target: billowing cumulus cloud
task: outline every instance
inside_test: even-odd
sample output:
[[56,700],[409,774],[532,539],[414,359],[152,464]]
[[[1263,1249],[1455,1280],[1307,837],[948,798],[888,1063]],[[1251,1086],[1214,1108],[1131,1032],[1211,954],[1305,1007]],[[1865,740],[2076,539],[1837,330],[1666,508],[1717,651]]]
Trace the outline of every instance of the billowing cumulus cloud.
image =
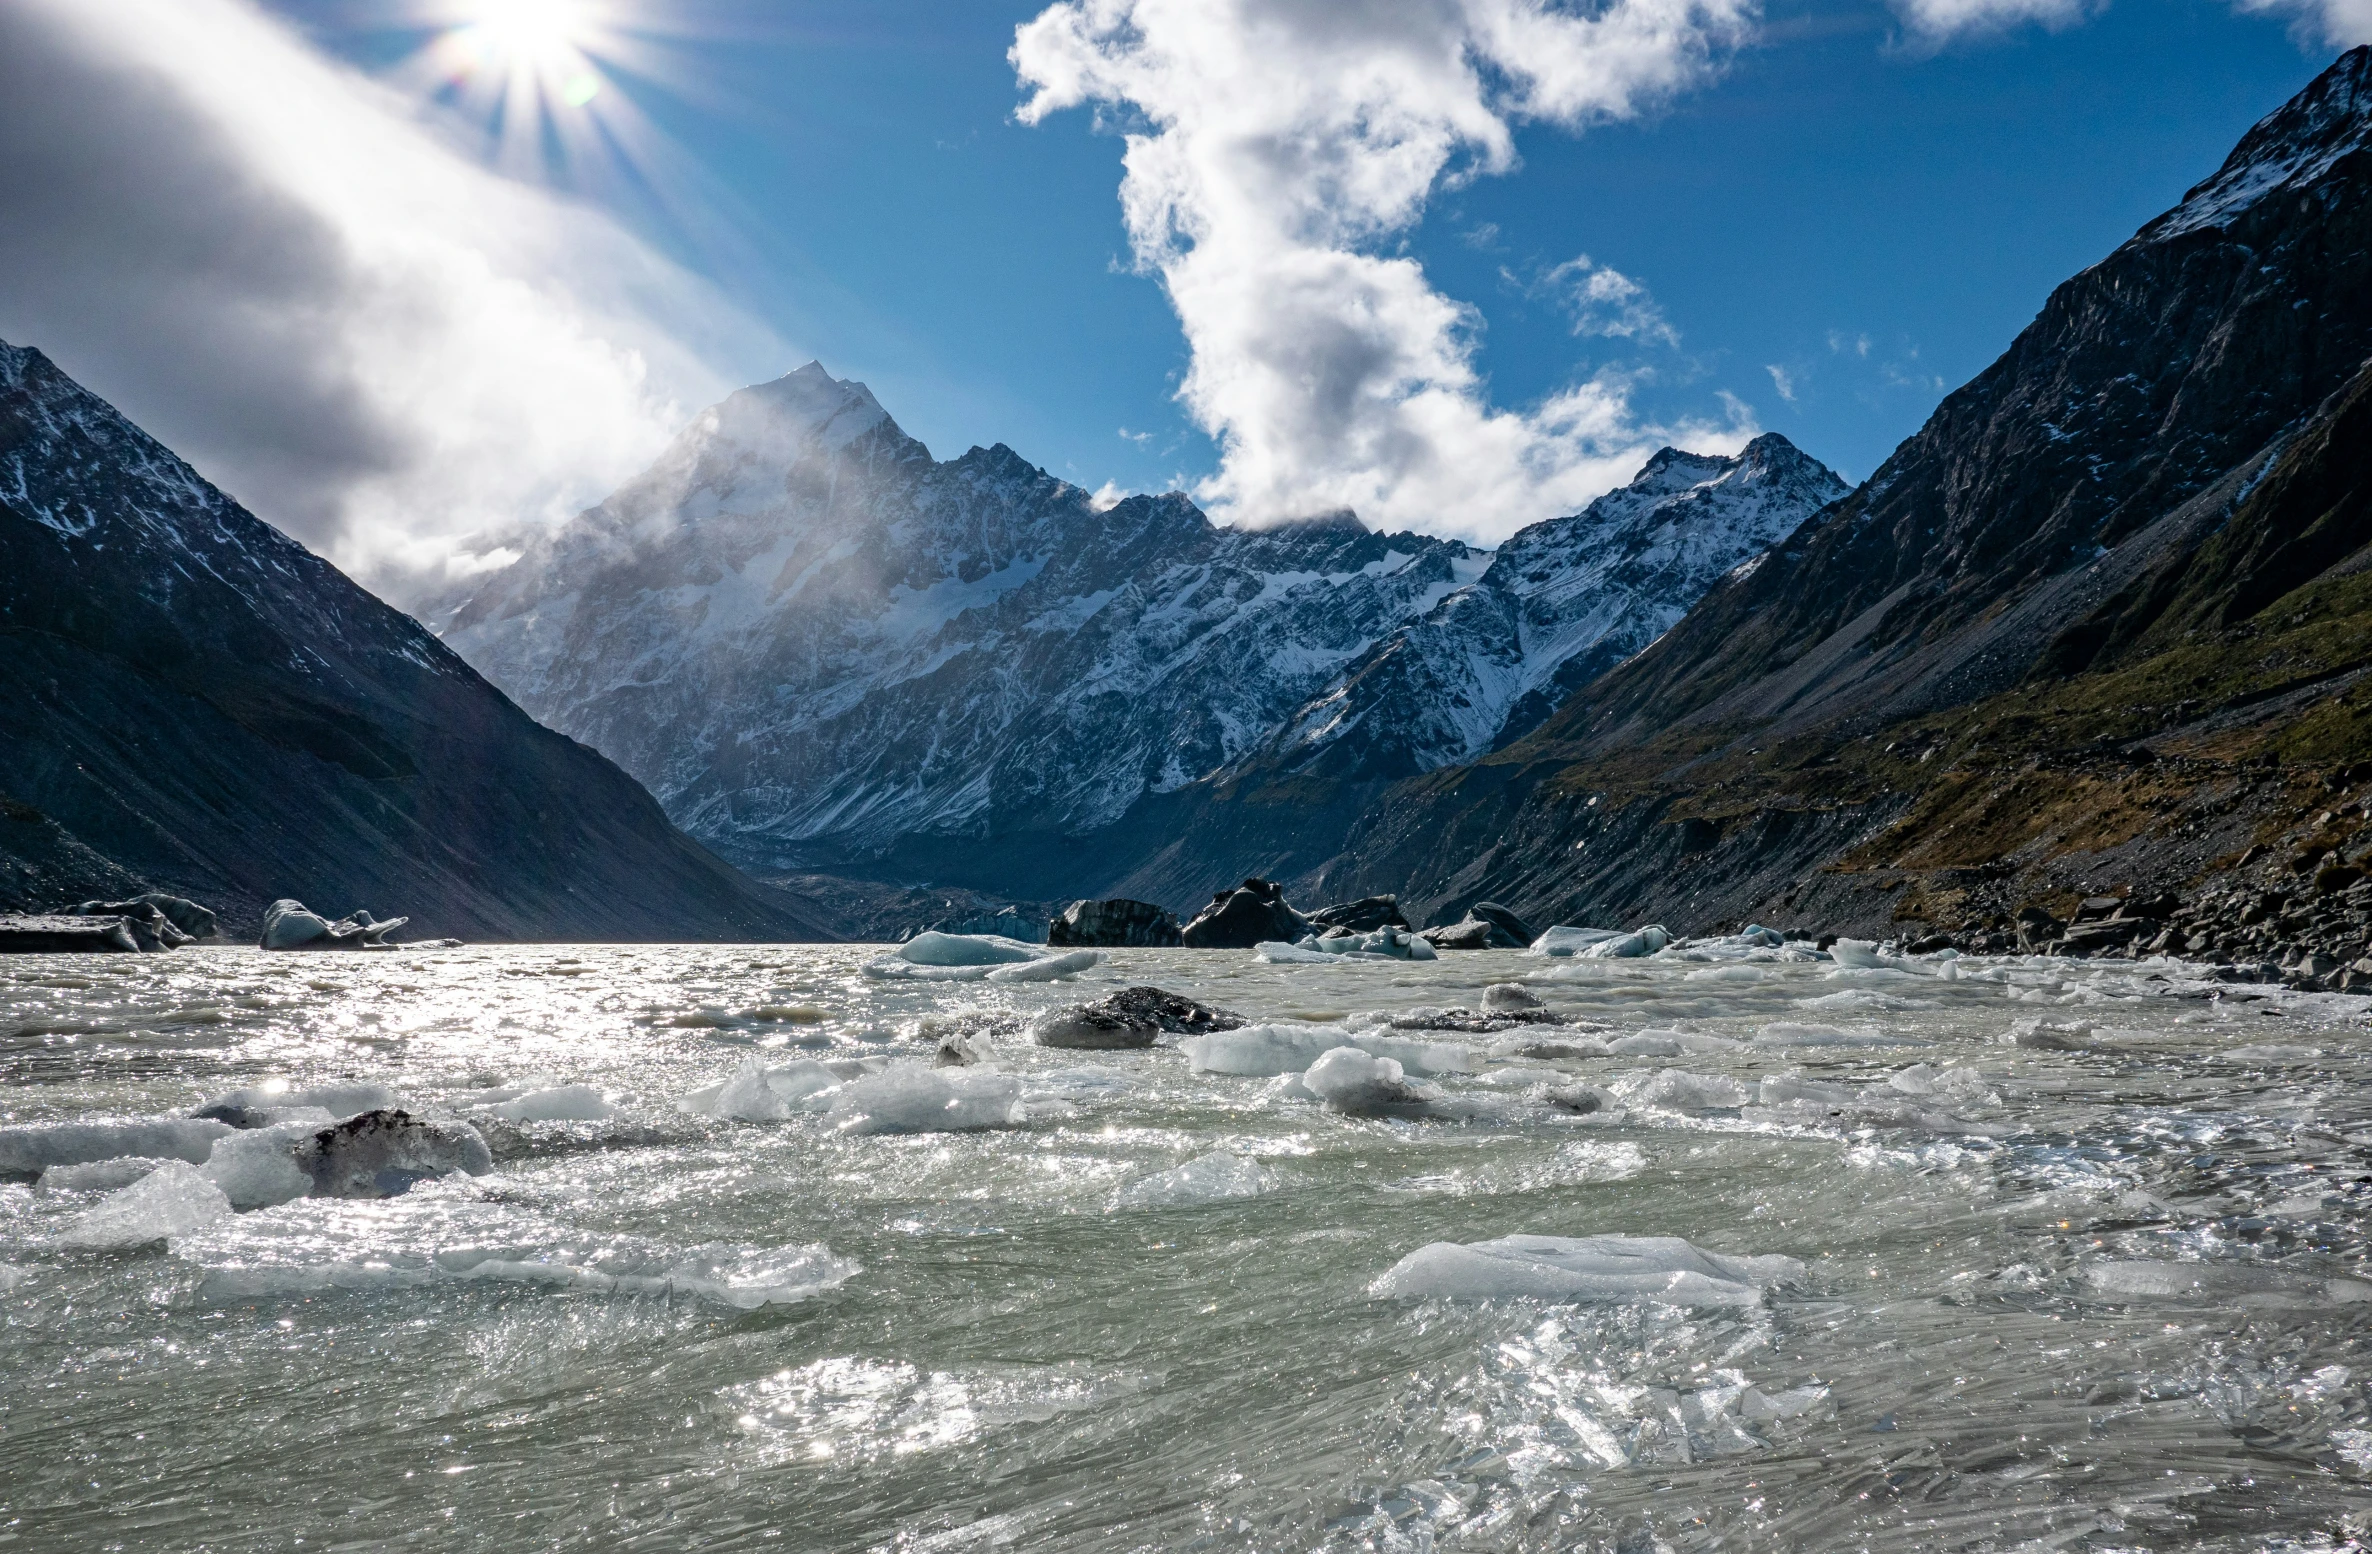
[[0,15],[0,337],[42,348],[262,515],[360,575],[385,582],[440,565],[458,535],[561,515],[597,498],[649,458],[687,415],[747,373],[781,365],[782,346],[600,214],[490,173],[448,147],[403,98],[331,62],[244,0],[8,0]]
[[[1063,0],[1019,29],[1011,58],[1026,90],[1025,123],[1083,104],[1109,114],[1127,136],[1121,201],[1136,260],[1164,284],[1192,352],[1180,399],[1222,448],[1221,469],[1196,493],[1226,516],[1254,524],[1351,506],[1368,519],[1494,538],[1624,481],[1659,439],[1734,447],[1743,424],[1658,428],[1640,424],[1625,376],[1605,372],[1525,411],[1494,407],[1474,362],[1479,316],[1434,288],[1416,260],[1392,249],[1441,187],[1514,167],[1513,126],[1530,119],[1572,128],[1628,116],[1696,82],[1751,28],[1757,0],[1612,0],[1582,8],[1540,0]],[[1582,262],[1562,279],[1590,332],[1636,339],[1670,333],[1631,278]]]

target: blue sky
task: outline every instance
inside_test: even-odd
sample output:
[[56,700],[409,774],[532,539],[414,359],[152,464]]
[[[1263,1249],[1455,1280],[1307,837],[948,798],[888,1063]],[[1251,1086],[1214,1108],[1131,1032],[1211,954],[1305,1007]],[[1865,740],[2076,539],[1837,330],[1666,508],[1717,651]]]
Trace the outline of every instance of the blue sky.
[[[1495,403],[1521,406],[1607,364],[1652,369],[1638,404],[1668,422],[1721,415],[1721,392],[1854,478],[1862,477],[1954,387],[1997,355],[2057,282],[2101,256],[2212,169],[2246,127],[2305,83],[2336,51],[2292,36],[2282,21],[2199,0],[2128,0],[2078,26],[2021,26],[1923,47],[1878,3],[1774,4],[1761,35],[1709,81],[1629,124],[1519,127],[1520,168],[1438,194],[1408,244],[1438,288],[1482,313],[1480,362]],[[711,10],[715,40],[670,39],[669,50],[706,82],[701,99],[621,78],[620,83],[731,199],[718,210],[740,244],[626,205],[637,225],[840,375],[862,377],[942,457],[998,439],[1079,483],[1153,489],[1210,472],[1216,451],[1173,398],[1187,351],[1157,281],[1132,270],[1116,194],[1121,143],[1081,110],[1023,126],[1008,48],[1035,4],[791,1]],[[1577,336],[1536,277],[1582,253],[1645,287],[1678,343]],[[398,38],[349,25],[313,33],[362,63],[383,63]]]
[[[1350,505],[1371,521],[1489,541],[1621,482],[1660,441],[1719,448],[1773,428],[1857,479],[2008,343],[2049,293],[2211,172],[2242,132],[2372,28],[2371,0],[866,0],[21,0],[0,10],[0,54],[17,84],[0,104],[0,337],[40,346],[264,516],[394,596],[492,562],[521,525],[564,519],[644,466],[703,403],[813,358],[863,381],[942,458],[996,440],[1092,490],[1189,489],[1223,520],[1254,523]],[[530,57],[557,88],[598,70],[592,98],[496,125],[490,104]],[[488,42],[503,15],[591,52]]]

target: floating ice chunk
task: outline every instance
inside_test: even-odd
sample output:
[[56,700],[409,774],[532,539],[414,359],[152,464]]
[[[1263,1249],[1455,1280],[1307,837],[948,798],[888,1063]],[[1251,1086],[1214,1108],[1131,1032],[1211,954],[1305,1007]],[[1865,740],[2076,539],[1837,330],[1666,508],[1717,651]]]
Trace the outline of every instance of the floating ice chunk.
[[2238,1047],[2211,1055],[2212,1060],[2238,1062],[2297,1062],[2308,1061],[2321,1057],[2321,1049],[2299,1045],[2261,1044]]
[[1838,937],[1829,947],[1830,958],[1840,967],[1859,969],[1879,968],[1883,963],[1874,942]]
[[1037,957],[1023,963],[999,965],[988,972],[987,980],[1000,983],[1053,981],[1069,978],[1092,968],[1104,958],[1102,951],[1080,950],[1057,955]]
[[0,1127],[0,1175],[36,1176],[52,1165],[84,1164],[124,1156],[141,1156],[200,1164],[206,1159],[216,1139],[234,1131],[228,1124],[211,1119],[169,1118],[122,1122],[33,1124]]
[[1825,1012],[1897,1010],[1932,1006],[1868,988],[1848,988],[1836,992],[1798,1000],[1799,1007]]
[[298,1147],[295,1159],[312,1176],[311,1196],[368,1199],[397,1197],[421,1182],[452,1174],[483,1175],[493,1170],[491,1156],[482,1136],[467,1123],[421,1119],[399,1110],[374,1110],[314,1131],[308,1141]]
[[1565,926],[1552,926],[1537,936],[1526,953],[1536,956],[1555,958],[1572,957],[1597,944],[1625,936],[1618,930]]
[[1021,1081],[1009,1075],[969,1069],[940,1069],[901,1064],[841,1087],[834,1095],[828,1117],[842,1133],[872,1134],[953,1131],[1018,1126],[1027,1120]]
[[1620,959],[1643,958],[1660,952],[1671,943],[1671,935],[1662,925],[1648,925],[1616,936],[1591,943],[1574,952],[1585,959]]
[[1331,1110],[1362,1115],[1420,1107],[1441,1097],[1438,1091],[1408,1081],[1400,1064],[1388,1058],[1380,1058],[1348,1045],[1324,1053],[1302,1076],[1303,1085]]
[[1226,1151],[1215,1151],[1125,1185],[1116,1196],[1113,1207],[1121,1210],[1179,1207],[1253,1196],[1275,1191],[1279,1184],[1276,1173],[1249,1158]]
[[1260,1025],[1184,1038],[1178,1045],[1196,1070],[1255,1078],[1302,1072],[1326,1052],[1352,1041],[1341,1029],[1330,1027]]
[[44,1169],[36,1185],[36,1191],[43,1194],[58,1192],[112,1192],[130,1186],[167,1162],[155,1157],[125,1156],[81,1164],[57,1165]]
[[1262,961],[1272,964],[1293,964],[1324,965],[1337,963],[1340,958],[1317,949],[1304,948],[1296,944],[1279,941],[1262,941],[1255,946],[1255,954]]
[[1483,1007],[1488,1012],[1530,1012],[1545,1009],[1545,1004],[1537,995],[1520,983],[1508,982],[1488,985],[1484,991]]
[[1745,964],[1726,964],[1707,967],[1686,973],[1684,981],[1747,985],[1760,984],[1772,975],[1760,966]]
[[356,1081],[294,1088],[285,1081],[275,1080],[244,1088],[208,1100],[191,1113],[196,1117],[214,1119],[238,1128],[254,1128],[303,1119],[293,1114],[318,1109],[334,1119],[403,1104],[391,1088],[381,1083]]
[[1347,1038],[1347,1043],[1372,1056],[1397,1061],[1407,1072],[1426,1077],[1473,1072],[1474,1063],[1472,1050],[1462,1044],[1424,1041],[1411,1038],[1361,1033]]
[[917,934],[897,948],[897,958],[914,965],[936,967],[964,967],[1029,962],[1044,954],[1041,947],[993,935],[963,935],[928,931]]
[[2140,1300],[2190,1300],[2247,1306],[2314,1307],[2372,1302],[2372,1283],[2262,1267],[2138,1260],[2095,1262],[2081,1270],[2085,1283],[2106,1298]]
[[[1387,926],[1368,932],[1343,932],[1325,936],[1309,935],[1288,947],[1269,940],[1258,947],[1264,958],[1280,963],[1288,963],[1265,952],[1273,948],[1288,948],[1298,952],[1364,959],[1433,960],[1438,958],[1433,945],[1404,929]],[[1294,963],[1307,963],[1296,955],[1289,959]]]
[[1605,1044],[1608,1052],[1614,1055],[1667,1057],[1688,1054],[1703,1054],[1739,1049],[1743,1044],[1730,1039],[1669,1029],[1647,1028],[1630,1035],[1610,1040]]
[[791,1105],[769,1084],[765,1065],[753,1056],[744,1058],[734,1074],[716,1095],[707,1114],[725,1120],[756,1122],[782,1121],[792,1115]]
[[1625,1075],[1613,1082],[1612,1089],[1630,1104],[1673,1111],[1696,1112],[1742,1107],[1754,1099],[1755,1091],[1740,1081],[1724,1076],[1700,1074],[1678,1069],[1664,1069],[1654,1073]]
[[1946,1099],[1957,1105],[1997,1106],[2001,1099],[1990,1087],[1984,1075],[1975,1069],[1956,1065],[1940,1067],[1924,1063],[1911,1066],[1888,1077],[1888,1088],[1914,1097]]
[[540,1088],[495,1104],[488,1108],[491,1115],[515,1122],[593,1121],[605,1120],[615,1115],[615,1109],[596,1086],[581,1083]]
[[1832,1025],[1785,1022],[1775,1022],[1761,1027],[1754,1039],[1756,1044],[1771,1046],[1859,1048],[1932,1045],[1922,1038],[1871,1030],[1850,1030]]
[[1677,1237],[1596,1236],[1577,1238],[1518,1235],[1473,1244],[1435,1243],[1410,1254],[1370,1285],[1370,1294],[1381,1299],[1482,1299],[1522,1297],[1589,1303],[1662,1303],[1687,1307],[1749,1307],[1761,1304],[1767,1288],[1802,1280],[1804,1264],[1784,1256],[1731,1257],[1704,1251]]
[[1998,1039],[2003,1043],[2029,1049],[2052,1051],[2068,1051],[2085,1050],[2093,1045],[2098,1028],[2086,1021],[2053,1021],[2037,1015],[2013,1021],[2010,1030]]
[[983,981],[997,967],[994,963],[948,966],[920,965],[892,956],[867,963],[863,970],[867,976],[884,979],[938,982],[962,982]]
[[56,1237],[59,1245],[84,1249],[127,1250],[161,1242],[230,1215],[233,1205],[221,1189],[185,1161],[168,1160],[137,1182],[114,1193],[74,1221]]
[[277,1205],[310,1195],[315,1179],[298,1159],[324,1128],[316,1123],[285,1123],[263,1128],[244,1130],[218,1141],[200,1172],[223,1191],[235,1209],[247,1210]]

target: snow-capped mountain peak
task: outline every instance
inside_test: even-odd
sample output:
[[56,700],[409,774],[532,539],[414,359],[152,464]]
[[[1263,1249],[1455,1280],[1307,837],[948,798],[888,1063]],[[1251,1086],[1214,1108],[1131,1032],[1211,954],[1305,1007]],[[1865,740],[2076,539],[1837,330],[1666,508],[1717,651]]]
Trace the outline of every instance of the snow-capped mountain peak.
[[1644,646],[1719,576],[1843,492],[1842,483],[1775,437],[1734,458],[1665,450],[1632,483],[1578,515],[1527,528],[1497,554],[1425,535],[1374,533],[1347,511],[1252,531],[1216,527],[1181,494],[1132,497],[1108,508],[1000,445],[937,463],[864,390],[813,365],[705,411],[653,467],[487,581],[447,626],[446,640],[548,723],[601,749],[644,780],[683,826],[740,861],[776,869],[923,850],[1016,831],[1095,835],[1159,797],[1255,769],[1341,767],[1362,781],[1425,769],[1486,750],[1561,696],[1576,655],[1615,660]]
[[2210,226],[2222,226],[2276,194],[2304,193],[2325,180],[2345,158],[2372,149],[2372,44],[2350,51],[2305,90],[2252,128],[2213,176],[2189,191],[2180,205],[2142,229],[2141,240],[2162,240]]

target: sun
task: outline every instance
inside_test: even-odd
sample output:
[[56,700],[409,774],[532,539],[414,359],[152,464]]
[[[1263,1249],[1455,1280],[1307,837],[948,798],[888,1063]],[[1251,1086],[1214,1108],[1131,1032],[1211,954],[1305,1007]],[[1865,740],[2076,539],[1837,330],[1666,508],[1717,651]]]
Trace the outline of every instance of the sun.
[[473,19],[468,25],[490,49],[517,58],[549,57],[579,50],[581,38],[591,30],[591,16],[580,0],[474,0]]

